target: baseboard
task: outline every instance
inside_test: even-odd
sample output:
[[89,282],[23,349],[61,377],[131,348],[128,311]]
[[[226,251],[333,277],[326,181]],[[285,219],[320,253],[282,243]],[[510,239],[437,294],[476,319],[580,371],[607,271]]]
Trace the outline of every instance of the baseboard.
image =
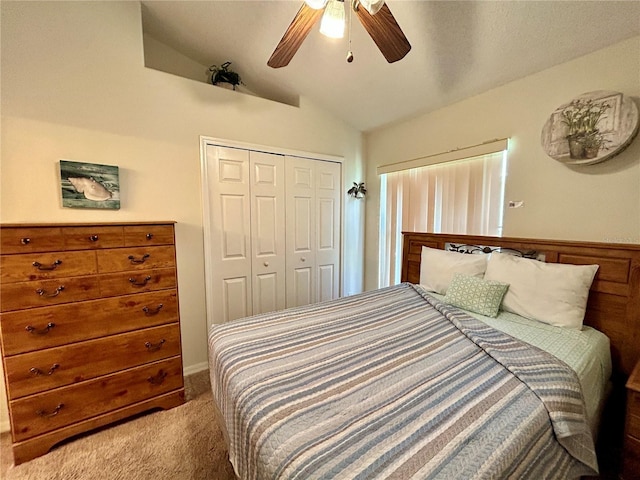
[[203,371],[208,370],[208,362],[202,362],[197,364],[184,367],[183,368],[183,375],[186,376],[192,375]]

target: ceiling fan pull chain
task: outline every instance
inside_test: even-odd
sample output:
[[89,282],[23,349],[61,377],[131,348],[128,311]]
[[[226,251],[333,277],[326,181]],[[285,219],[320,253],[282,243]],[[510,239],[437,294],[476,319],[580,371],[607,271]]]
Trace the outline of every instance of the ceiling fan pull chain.
[[352,63],[354,58],[353,55],[351,48],[351,42],[352,20],[352,12],[353,8],[348,8],[349,21],[348,30],[348,53],[346,59],[348,63]]

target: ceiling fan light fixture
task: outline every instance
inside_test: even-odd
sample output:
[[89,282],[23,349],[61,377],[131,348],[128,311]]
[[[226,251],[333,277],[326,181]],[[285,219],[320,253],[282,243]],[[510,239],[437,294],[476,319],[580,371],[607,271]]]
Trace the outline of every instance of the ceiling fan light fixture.
[[[345,21],[345,0],[328,0],[324,9],[312,9],[307,2],[311,2],[315,5],[324,0],[305,0],[285,32],[266,64],[273,68],[280,68],[288,65],[307,36],[317,23],[321,22],[321,33],[333,37],[343,37],[346,28]],[[380,0],[369,0],[369,8],[378,12],[374,16],[364,7],[359,9],[361,0],[348,0],[355,15],[376,45],[389,64],[403,59],[411,49],[411,45],[386,4]],[[352,61],[353,57],[350,51],[346,62]],[[349,40],[349,51],[351,43]]]
[[385,0],[360,0],[360,4],[372,15],[374,15],[382,8],[385,3]]
[[305,0],[305,2],[310,8],[315,9],[315,10],[324,8],[327,3],[328,0]]
[[345,12],[344,1],[338,0],[329,0],[326,6],[320,25],[320,33],[331,38],[344,38],[345,22]]

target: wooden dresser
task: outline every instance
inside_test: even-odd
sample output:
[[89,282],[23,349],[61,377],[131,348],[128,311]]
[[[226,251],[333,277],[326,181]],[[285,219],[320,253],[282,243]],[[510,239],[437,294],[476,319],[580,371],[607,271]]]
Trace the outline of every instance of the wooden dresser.
[[48,452],[53,445],[69,437],[150,409],[174,407],[184,402],[184,395],[173,222],[147,223],[0,225],[0,336],[12,434],[14,460],[16,465]]
[[627,390],[627,400],[624,443],[623,456],[623,469],[622,478],[626,480],[635,480],[640,479],[640,361],[638,361],[633,371],[626,384]]

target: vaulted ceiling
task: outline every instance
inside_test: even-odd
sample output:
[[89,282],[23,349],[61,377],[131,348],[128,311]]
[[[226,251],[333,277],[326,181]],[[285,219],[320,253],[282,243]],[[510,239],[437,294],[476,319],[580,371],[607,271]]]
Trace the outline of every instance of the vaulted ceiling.
[[[355,16],[346,22],[351,38],[351,49],[348,42],[349,32],[340,40],[326,38],[314,28],[288,66],[276,70],[267,66],[268,59],[300,7],[302,1],[142,1],[144,32],[202,65],[220,64],[230,60],[249,90],[263,97],[290,102],[298,98],[305,98],[325,108],[357,129],[367,131],[413,116],[431,111],[640,34],[640,1],[507,1],[387,0],[388,5],[412,46],[408,55],[397,63],[388,64]],[[346,63],[348,49],[353,50],[354,62]]]

